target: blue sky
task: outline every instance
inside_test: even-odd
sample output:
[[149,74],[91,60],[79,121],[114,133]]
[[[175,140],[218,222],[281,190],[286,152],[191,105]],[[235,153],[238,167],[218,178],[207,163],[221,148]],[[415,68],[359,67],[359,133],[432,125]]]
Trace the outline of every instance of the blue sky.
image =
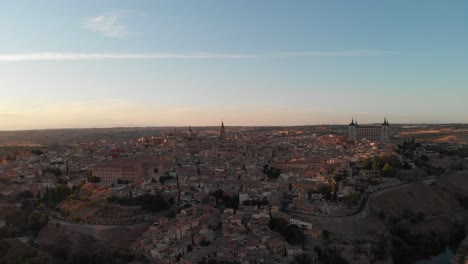
[[407,123],[468,122],[468,107],[465,101],[468,95],[468,21],[466,1],[156,1],[0,1],[0,129],[27,129],[31,128],[192,125],[217,125],[224,118],[226,125],[294,125],[347,123],[352,116],[363,122],[380,122],[386,115],[391,121]]

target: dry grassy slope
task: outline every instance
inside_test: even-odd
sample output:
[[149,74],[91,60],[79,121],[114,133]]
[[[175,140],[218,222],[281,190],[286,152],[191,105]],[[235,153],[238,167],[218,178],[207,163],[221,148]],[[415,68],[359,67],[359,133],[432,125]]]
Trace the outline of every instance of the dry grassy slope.
[[384,211],[387,217],[393,217],[402,219],[402,215],[405,209],[409,210],[416,213],[421,212],[427,216],[425,221],[412,226],[413,230],[423,232],[437,231],[443,234],[447,234],[450,222],[455,219],[464,218],[466,222],[468,218],[468,212],[463,209],[455,197],[456,194],[468,194],[468,172],[460,172],[452,173],[442,177],[438,181],[431,185],[425,185],[421,183],[415,183],[403,188],[398,189],[374,196],[371,202],[371,207],[373,214],[378,214],[381,210]]
[[70,218],[79,217],[83,219],[94,217],[99,208],[98,204],[102,203],[101,198],[106,195],[110,192],[107,187],[103,187],[95,186],[91,184],[84,184],[80,191],[80,197],[88,197],[87,201],[83,201],[68,199],[61,202],[61,203],[57,206],[63,210],[70,212]]
[[399,136],[401,138],[409,138],[413,137],[417,140],[429,141],[433,141],[441,143],[468,143],[468,129],[464,128],[459,128],[455,129],[450,127],[444,127],[440,128],[428,128],[416,130],[402,132]]

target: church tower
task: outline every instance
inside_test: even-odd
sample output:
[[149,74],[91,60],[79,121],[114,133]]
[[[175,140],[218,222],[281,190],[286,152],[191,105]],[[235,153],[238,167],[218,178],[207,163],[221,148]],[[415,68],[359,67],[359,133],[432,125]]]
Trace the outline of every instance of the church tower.
[[390,138],[389,134],[390,126],[388,122],[387,118],[384,118],[384,121],[381,126],[381,141],[388,141]]
[[358,139],[356,138],[357,136],[356,132],[357,120],[355,124],[354,119],[355,118],[353,118],[351,123],[349,124],[348,135],[348,139],[350,140],[354,140]]
[[187,133],[189,139],[190,138],[191,138],[193,134],[193,131],[190,125],[189,125]]
[[226,138],[226,134],[224,125],[223,120],[222,122],[219,134],[219,139],[221,140],[225,140]]

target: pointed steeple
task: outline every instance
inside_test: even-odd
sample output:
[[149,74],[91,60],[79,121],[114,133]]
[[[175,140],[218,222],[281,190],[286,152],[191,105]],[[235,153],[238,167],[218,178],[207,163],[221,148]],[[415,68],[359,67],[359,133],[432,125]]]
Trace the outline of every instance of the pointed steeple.
[[223,120],[222,122],[219,134],[219,139],[226,139],[226,134]]
[[355,118],[352,118],[352,122],[348,125],[351,126],[355,126],[354,119]]
[[191,135],[192,137],[193,131],[190,125],[189,125],[188,129],[187,134],[190,139]]

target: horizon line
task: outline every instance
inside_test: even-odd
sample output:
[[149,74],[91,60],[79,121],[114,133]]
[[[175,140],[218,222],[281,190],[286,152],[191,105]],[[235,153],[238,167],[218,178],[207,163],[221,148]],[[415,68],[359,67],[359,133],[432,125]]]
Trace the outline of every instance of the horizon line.
[[[0,132],[30,131],[58,130],[63,130],[86,129],[127,129],[150,128],[187,128],[185,127],[199,128],[220,127],[220,125],[208,125],[198,126],[188,125],[184,126],[180,125],[169,125],[167,126],[120,126],[98,127],[69,127],[47,128],[42,128],[20,129],[0,129]],[[302,127],[325,126],[350,126],[347,124],[305,124],[303,125],[225,125],[225,127],[233,127],[256,128],[264,128],[285,127],[283,128],[292,127]],[[468,123],[458,122],[454,122],[450,123],[392,123],[389,125],[468,125]],[[363,123],[366,124],[380,124],[380,122],[376,123]]]

